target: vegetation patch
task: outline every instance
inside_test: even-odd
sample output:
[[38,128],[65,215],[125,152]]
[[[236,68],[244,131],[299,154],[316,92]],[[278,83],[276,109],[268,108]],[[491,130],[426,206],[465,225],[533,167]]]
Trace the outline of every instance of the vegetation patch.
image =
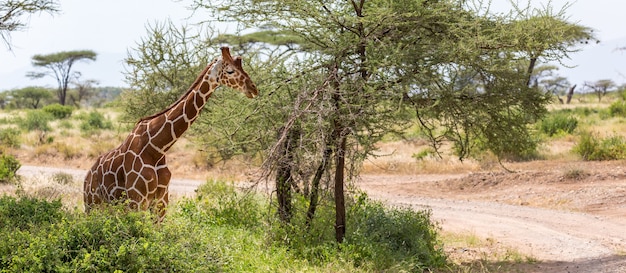
[[231,184],[217,181],[210,181],[199,189],[197,197],[183,200],[170,206],[170,211],[164,222],[156,225],[152,214],[141,212],[130,212],[123,206],[104,206],[87,214],[77,211],[63,209],[60,201],[49,201],[26,197],[0,197],[0,269],[11,272],[53,272],[66,271],[114,272],[118,271],[131,272],[365,272],[386,270],[420,272],[429,268],[439,268],[446,265],[446,258],[437,239],[437,228],[431,224],[429,213],[397,208],[389,208],[362,196],[349,205],[351,227],[344,242],[338,245],[334,240],[332,208],[323,206],[309,227],[302,219],[295,219],[288,225],[278,223],[276,215],[266,198],[253,193],[237,191]]
[[626,159],[626,139],[622,136],[617,135],[604,138],[599,137],[597,134],[588,132],[581,133],[579,141],[573,149],[574,152],[579,155],[585,160],[592,161]]
[[13,156],[8,154],[0,154],[0,183],[7,183],[15,181],[17,178],[17,172],[21,166],[20,162]]

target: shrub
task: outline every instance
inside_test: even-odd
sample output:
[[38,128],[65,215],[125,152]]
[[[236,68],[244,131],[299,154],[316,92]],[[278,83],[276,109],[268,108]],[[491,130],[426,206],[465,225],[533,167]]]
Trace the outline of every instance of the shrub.
[[14,181],[17,177],[17,172],[21,166],[20,162],[16,158],[11,155],[5,154],[0,154],[0,183],[6,183]]
[[[206,234],[198,230],[196,226],[189,222],[165,225],[161,229],[153,223],[154,219],[144,212],[129,212],[122,206],[104,206],[100,209],[94,210],[88,215],[60,212],[62,221],[43,222],[39,225],[29,225],[30,229],[7,232],[4,228],[0,234],[0,267],[9,272],[122,272],[195,272],[217,272],[220,264],[216,254],[205,238]],[[45,215],[45,212],[24,211],[22,215]]]
[[39,200],[35,198],[27,197],[16,198],[7,196],[2,196],[0,199],[0,230],[7,229],[15,229],[22,230],[46,224],[57,222],[61,219],[62,212],[60,200],[52,201]]
[[611,117],[626,117],[626,101],[624,101],[618,100],[620,101],[616,101],[609,106],[609,113]]
[[111,129],[112,127],[112,122],[104,117],[105,116],[96,111],[92,111],[87,114],[83,119],[83,120],[80,125],[81,130],[88,132],[96,130],[107,129]]
[[430,211],[419,211],[409,208],[388,208],[380,202],[370,200],[365,196],[361,196],[355,205],[351,206],[350,213],[352,220],[349,224],[353,228],[346,238],[348,246],[347,251],[356,263],[372,260],[377,261],[376,270],[388,268],[400,262],[410,265],[410,270],[420,272],[427,268],[439,267],[446,264],[446,258],[442,248],[437,239],[437,229],[430,221]]
[[54,118],[59,119],[64,119],[70,117],[73,111],[73,107],[61,105],[57,103],[53,104],[51,104],[43,107],[42,110],[52,115]]
[[252,193],[241,193],[236,191],[235,186],[222,181],[210,180],[196,189],[197,199],[196,204],[201,214],[200,218],[195,218],[200,221],[208,221],[214,225],[226,225],[238,227],[246,227],[250,228],[260,226],[262,222],[260,203]]
[[[348,262],[351,266],[375,272],[383,272],[391,268],[399,272],[418,272],[427,271],[427,268],[440,268],[446,264],[446,256],[437,238],[437,228],[430,222],[430,213],[426,211],[415,211],[408,208],[387,208],[380,202],[374,201],[362,194],[356,201],[347,201],[347,222],[348,227],[344,243],[336,245],[333,227],[335,218],[333,206],[320,204],[313,221],[308,227],[302,214],[297,214],[289,224],[271,225],[270,234],[277,245],[287,245],[290,252],[298,259],[304,259],[316,264],[322,265],[338,260]],[[306,211],[306,201],[298,197],[293,211]]]
[[573,151],[579,155],[585,160],[592,161],[624,159],[626,158],[626,140],[620,136],[614,136],[605,138],[601,138],[594,133],[586,132],[582,132],[578,143],[574,146]]
[[546,117],[541,121],[539,125],[540,131],[544,133],[549,136],[552,136],[561,132],[569,134],[573,133],[576,128],[578,124],[578,120],[574,117],[566,113],[556,113]]
[[63,185],[70,185],[73,183],[74,179],[74,178],[71,174],[63,172],[59,172],[52,175],[52,179],[56,184]]
[[35,110],[27,112],[25,119],[19,121],[19,126],[23,129],[29,131],[37,130],[44,131],[50,131],[49,122],[53,119],[52,115],[48,113],[41,110]]
[[3,146],[12,147],[16,148],[20,146],[20,131],[16,129],[12,128],[3,128],[0,132],[0,146]]

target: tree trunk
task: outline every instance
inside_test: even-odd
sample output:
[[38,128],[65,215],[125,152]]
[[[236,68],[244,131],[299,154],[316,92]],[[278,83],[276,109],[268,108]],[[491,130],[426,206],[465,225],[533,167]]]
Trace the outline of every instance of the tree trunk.
[[574,91],[576,87],[576,85],[573,85],[569,90],[567,94],[566,104],[570,104],[572,98],[574,93]]
[[300,137],[300,130],[295,124],[287,133],[283,148],[283,154],[279,160],[276,176],[276,186],[278,206],[278,212],[280,220],[284,223],[289,223],[292,217],[292,175],[291,175],[294,156],[294,151],[296,147],[298,138]]
[[346,229],[345,214],[344,184],[345,155],[347,137],[342,134],[340,137],[340,142],[339,146],[336,151],[336,162],[334,182],[334,189],[336,221],[335,224],[336,240],[338,243],[342,243],[345,236]]
[[331,152],[330,145],[327,144],[327,146],[323,154],[322,160],[316,171],[315,175],[311,183],[310,201],[309,206],[307,211],[306,226],[310,227],[311,224],[316,211],[317,206],[319,199],[319,187],[322,176],[328,167],[328,163],[330,158]]

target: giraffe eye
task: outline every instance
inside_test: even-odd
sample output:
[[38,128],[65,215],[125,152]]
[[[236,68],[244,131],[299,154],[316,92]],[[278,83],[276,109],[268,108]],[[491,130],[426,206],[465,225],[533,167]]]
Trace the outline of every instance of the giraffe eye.
[[228,74],[232,74],[236,71],[232,70],[229,70],[225,72]]

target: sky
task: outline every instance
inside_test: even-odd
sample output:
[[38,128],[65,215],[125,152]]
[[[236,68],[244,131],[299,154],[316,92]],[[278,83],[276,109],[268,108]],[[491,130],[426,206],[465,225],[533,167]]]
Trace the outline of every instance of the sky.
[[[186,2],[170,0],[60,0],[61,13],[55,15],[37,14],[30,17],[28,28],[24,31],[11,33],[12,52],[0,43],[0,91],[35,85],[40,86],[56,87],[56,81],[51,77],[35,80],[25,77],[26,73],[35,70],[31,63],[31,58],[36,54],[46,54],[72,50],[93,50],[98,54],[95,62],[80,63],[74,67],[74,71],[81,71],[83,80],[97,80],[100,86],[126,87],[123,74],[123,60],[127,54],[147,33],[146,26],[169,19],[176,25],[186,24],[191,13],[185,6]],[[571,55],[571,60],[564,60],[565,67],[561,67],[557,73],[569,79],[572,84],[581,84],[602,79],[612,79],[618,84],[626,84],[626,51],[615,50],[619,47],[626,47],[626,28],[619,22],[626,7],[626,0],[580,0],[576,1],[556,0],[551,1],[530,0],[532,6],[541,7],[550,2],[557,12],[561,7],[570,4],[566,11],[568,20],[594,29],[601,42],[587,46],[582,51]],[[496,11],[503,11],[509,9],[508,0],[492,0],[492,8]],[[518,1],[525,5],[529,0]]]

